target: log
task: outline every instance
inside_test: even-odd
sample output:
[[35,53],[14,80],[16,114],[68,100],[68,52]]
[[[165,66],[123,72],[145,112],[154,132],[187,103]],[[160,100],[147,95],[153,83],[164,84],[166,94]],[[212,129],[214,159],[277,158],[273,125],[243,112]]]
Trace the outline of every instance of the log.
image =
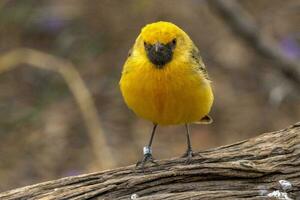
[[118,200],[123,199],[153,200],[214,199],[300,199],[300,122],[283,130],[263,134],[254,138],[229,145],[211,149],[197,153],[193,159],[191,164],[187,165],[182,158],[176,158],[158,161],[159,166],[147,166],[144,171],[139,169],[135,169],[135,165],[105,171],[63,178],[58,180],[50,181],[5,192],[0,193],[0,199],[6,200],[19,199],[112,199]]

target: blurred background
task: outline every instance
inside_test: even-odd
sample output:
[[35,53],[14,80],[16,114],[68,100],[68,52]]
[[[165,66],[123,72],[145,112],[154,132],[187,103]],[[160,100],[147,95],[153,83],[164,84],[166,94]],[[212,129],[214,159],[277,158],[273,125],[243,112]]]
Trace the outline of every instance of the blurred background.
[[[160,20],[170,21],[178,25],[187,32],[199,48],[213,83],[215,101],[211,114],[214,119],[214,124],[204,126],[192,125],[192,141],[194,150],[198,151],[243,140],[259,134],[284,128],[300,120],[300,103],[299,86],[275,66],[285,67],[282,63],[261,54],[252,44],[233,32],[230,23],[224,18],[204,0],[175,1],[171,0],[160,1],[134,0],[93,0],[89,1],[71,0],[46,0],[34,1],[0,0],[0,6],[0,187],[0,191],[67,176],[103,170],[108,159],[112,160],[115,167],[133,164],[142,157],[142,147],[146,145],[150,136],[152,124],[136,117],[125,105],[120,94],[118,83],[124,61],[140,30],[145,24]],[[236,2],[249,14],[257,26],[258,36],[278,46],[279,50],[286,59],[298,62],[300,58],[300,2],[296,0],[241,0]],[[71,63],[81,76],[96,106],[96,130],[89,126],[88,121],[63,76],[55,71],[39,69],[31,66],[29,62],[21,61],[14,66],[9,62],[4,62],[4,57],[8,52],[17,51],[21,48],[30,48],[44,53],[45,58],[50,57],[65,63]],[[180,156],[185,151],[186,145],[184,127],[178,126],[159,127],[153,146],[155,159],[160,159]],[[98,145],[93,138],[97,132],[105,138],[105,147]],[[113,155],[105,158],[95,154],[103,147]],[[42,56],[38,63],[56,66],[55,62],[44,61]],[[1,70],[5,66],[10,70]]]

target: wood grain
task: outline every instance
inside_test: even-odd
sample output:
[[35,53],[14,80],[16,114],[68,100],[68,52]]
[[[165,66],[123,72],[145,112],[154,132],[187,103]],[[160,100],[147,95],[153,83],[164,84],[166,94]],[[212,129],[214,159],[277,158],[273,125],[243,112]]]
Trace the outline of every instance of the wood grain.
[[19,199],[123,199],[130,199],[133,194],[138,195],[138,200],[144,200],[149,199],[153,200],[164,199],[162,200],[203,199],[272,199],[266,195],[276,190],[282,191],[278,182],[280,180],[287,180],[293,185],[289,190],[285,191],[290,199],[300,199],[300,123],[296,124],[283,130],[263,134],[255,138],[201,152],[194,157],[191,165],[185,165],[183,159],[177,158],[158,161],[159,166],[148,166],[144,172],[140,170],[136,170],[134,166],[125,167],[89,174],[64,178],[21,188],[5,192],[0,194],[0,199],[6,200]]

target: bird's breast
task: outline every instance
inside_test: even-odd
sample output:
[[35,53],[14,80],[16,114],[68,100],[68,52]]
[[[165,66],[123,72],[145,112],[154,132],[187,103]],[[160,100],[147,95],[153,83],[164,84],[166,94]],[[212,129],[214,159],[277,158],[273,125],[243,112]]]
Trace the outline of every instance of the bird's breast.
[[213,100],[210,84],[189,67],[181,66],[176,67],[177,66],[167,66],[163,69],[158,69],[151,67],[142,67],[132,71],[122,76],[121,83],[121,89],[126,103],[136,114],[155,123],[166,125],[169,124],[177,124],[190,122],[198,120],[209,112]]

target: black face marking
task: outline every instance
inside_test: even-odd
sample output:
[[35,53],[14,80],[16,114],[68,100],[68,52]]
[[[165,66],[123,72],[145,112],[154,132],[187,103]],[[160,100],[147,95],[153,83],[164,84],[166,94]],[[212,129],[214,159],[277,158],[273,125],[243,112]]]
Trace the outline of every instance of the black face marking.
[[166,44],[162,44],[158,42],[153,45],[144,42],[144,46],[147,54],[148,59],[154,64],[157,68],[162,69],[164,66],[166,64],[172,60],[173,52],[173,51],[176,46],[176,39],[173,39],[172,41]]

